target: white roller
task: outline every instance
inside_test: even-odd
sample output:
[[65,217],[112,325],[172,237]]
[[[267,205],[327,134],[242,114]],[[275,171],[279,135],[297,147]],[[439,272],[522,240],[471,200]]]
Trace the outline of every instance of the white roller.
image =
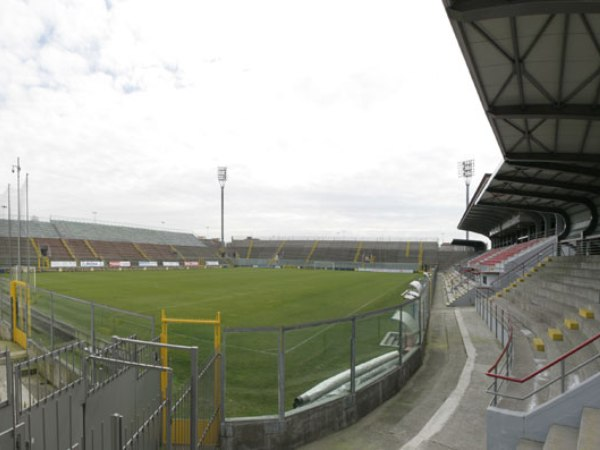
[[[402,319],[403,325],[407,328],[410,333],[418,333],[419,329],[418,324],[411,314],[405,311],[402,311]],[[399,310],[390,318],[393,320],[400,321],[400,312]]]
[[[341,387],[350,381],[350,369],[346,370],[323,381],[304,393],[295,398],[293,404],[294,408],[313,402]],[[356,378],[364,375],[384,364],[398,358],[398,351],[392,351],[356,366],[355,370]]]

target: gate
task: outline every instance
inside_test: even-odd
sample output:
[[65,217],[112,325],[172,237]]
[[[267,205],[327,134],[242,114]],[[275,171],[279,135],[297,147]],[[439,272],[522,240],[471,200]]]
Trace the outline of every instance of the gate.
[[[180,346],[168,343],[168,328],[169,324],[204,325],[213,326],[213,347],[212,352],[201,365],[198,356],[198,347],[190,351],[190,364],[191,376],[189,385],[185,385],[176,395],[176,399],[173,407],[173,444],[187,448],[215,448],[219,445],[220,427],[222,419],[221,404],[221,319],[219,311],[214,319],[187,319],[167,318],[164,310],[161,310],[161,330],[160,341],[164,346],[161,350],[161,364],[169,367],[168,349],[186,349],[186,346]],[[163,399],[166,388],[166,374],[162,373],[162,381]]]
[[16,280],[10,282],[10,292],[12,311],[12,335],[13,341],[19,345],[24,349],[27,349],[27,336],[31,334],[31,318],[30,293],[29,286],[24,282]]

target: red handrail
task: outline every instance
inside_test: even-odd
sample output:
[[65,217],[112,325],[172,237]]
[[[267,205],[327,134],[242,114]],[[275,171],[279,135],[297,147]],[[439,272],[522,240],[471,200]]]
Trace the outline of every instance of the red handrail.
[[513,334],[512,323],[508,328],[509,334],[506,345],[505,346],[500,354],[494,363],[488,370],[485,374],[489,376],[492,370],[496,370],[496,369],[502,358],[507,352],[512,342]]
[[[486,373],[487,376],[494,378],[512,382],[521,383],[528,381],[536,376],[571,356],[600,338],[600,333],[588,339],[583,342],[546,365],[527,376],[522,378],[511,377],[490,372],[496,369],[498,362],[505,353],[504,350],[494,365],[491,366]],[[505,349],[508,347],[508,343]]]

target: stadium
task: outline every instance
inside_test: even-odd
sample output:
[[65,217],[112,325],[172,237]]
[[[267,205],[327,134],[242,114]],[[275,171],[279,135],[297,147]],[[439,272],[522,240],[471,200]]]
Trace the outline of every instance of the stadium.
[[221,166],[221,238],[198,237],[192,233],[90,221],[34,219],[21,215],[21,198],[0,224],[0,333],[5,350],[0,353],[0,449],[274,449],[385,448],[422,449],[600,449],[599,345],[600,249],[600,129],[596,124],[600,79],[600,1],[493,1],[444,0],[438,7],[444,8],[503,159],[496,172],[484,174],[457,223],[457,229],[482,235],[483,239],[457,239],[440,245],[437,239],[266,238],[249,236],[224,240],[223,188],[227,173]]

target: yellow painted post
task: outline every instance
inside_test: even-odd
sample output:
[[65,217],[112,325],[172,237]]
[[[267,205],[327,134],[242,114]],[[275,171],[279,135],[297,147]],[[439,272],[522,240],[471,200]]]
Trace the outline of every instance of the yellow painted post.
[[[166,318],[165,310],[161,308],[161,324],[160,343],[168,344],[168,339],[167,328],[168,326]],[[166,400],[168,377],[167,371],[161,371],[161,387],[162,399]],[[164,367],[168,367],[168,351],[166,347],[162,347],[160,350],[161,365]]]
[[[12,335],[13,341],[19,345],[24,349],[27,349],[27,335],[23,329],[24,327],[24,318],[25,308],[27,308],[29,322],[30,320],[30,312],[29,310],[30,306],[27,283],[13,279],[10,284],[10,294],[12,306]],[[18,299],[18,289],[24,287],[26,295],[24,300],[19,302]],[[17,322],[17,313],[21,313],[19,315],[20,329]],[[22,305],[23,301],[27,302],[27,305]]]
[[[161,326],[160,343],[168,343],[168,324],[182,324],[213,325],[214,342],[213,345],[215,352],[220,354],[221,350],[221,344],[222,330],[221,313],[217,312],[215,320],[189,319],[185,319],[167,318],[164,308],[161,311]],[[215,360],[214,375],[214,407],[216,411],[220,410],[221,374],[221,364],[220,360]],[[161,373],[161,388],[163,399],[166,399],[166,391],[167,381],[166,372]],[[166,348],[161,348],[161,363],[164,367],[168,365],[168,356]],[[213,422],[214,431],[213,434],[215,440],[219,438],[220,424],[220,419]],[[181,422],[176,421],[174,426],[180,426]],[[195,425],[200,426],[200,422]]]
[[26,287],[26,293],[27,315],[27,321],[28,335],[30,336],[32,335],[31,326],[31,304],[30,291],[28,287]]

